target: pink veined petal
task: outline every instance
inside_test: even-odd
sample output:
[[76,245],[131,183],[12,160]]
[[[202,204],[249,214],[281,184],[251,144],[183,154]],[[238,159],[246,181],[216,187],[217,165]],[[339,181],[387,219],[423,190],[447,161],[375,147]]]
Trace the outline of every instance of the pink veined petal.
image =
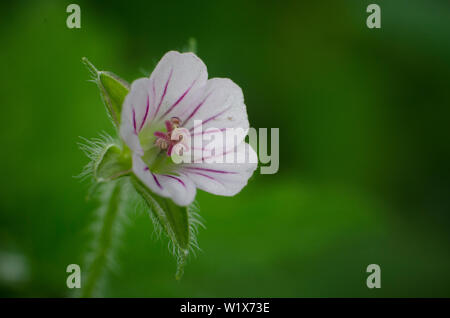
[[202,120],[203,130],[210,128],[233,128],[237,127],[245,129],[249,127],[246,108],[241,88],[229,79],[223,78],[214,78],[207,81],[206,85],[203,89],[201,96],[197,100],[197,104],[191,104],[189,109],[186,109],[180,118],[183,120],[183,126],[194,132],[194,120]]
[[166,188],[169,194],[169,197],[178,205],[182,206],[186,206],[192,203],[195,197],[196,193],[196,187],[192,180],[187,177],[182,175],[177,175],[163,174],[158,176],[161,181],[162,186]]
[[177,205],[183,206],[187,206],[194,200],[196,192],[195,184],[187,176],[183,175],[159,174],[152,173],[138,155],[133,155],[133,172],[152,192],[163,197],[172,199]]
[[257,157],[255,152],[249,144],[243,142],[235,148],[231,154],[235,159],[235,163],[227,163],[225,155],[219,155],[217,159],[221,158],[223,163],[200,163],[182,164],[180,171],[191,179],[199,189],[218,195],[228,196],[232,196],[240,192],[242,188],[246,185],[249,178],[250,178],[257,166]]
[[151,90],[155,97],[155,112],[151,117],[158,119],[167,119],[171,117],[178,117],[178,115],[192,100],[198,88],[204,86],[207,81],[208,75],[206,66],[194,53],[181,53],[174,51],[170,51],[164,55],[150,76],[151,86]]
[[[196,103],[192,104],[180,117],[183,121],[182,125],[190,131],[192,138],[191,145],[194,147],[205,147],[213,138],[212,134],[220,133],[225,134],[224,151],[234,147],[242,142],[247,134],[249,126],[246,109],[242,92],[239,86],[230,80],[221,78],[214,78],[209,80],[203,89],[201,96],[197,98]],[[201,120],[201,124],[197,123],[196,120]],[[236,133],[236,137],[232,136]]]
[[124,101],[122,109],[120,134],[125,143],[135,152],[143,155],[143,151],[139,140],[138,135],[150,115],[152,111],[151,107],[152,99],[151,95],[147,94],[147,87],[150,81],[146,78],[142,78],[133,82],[130,88],[130,91]]

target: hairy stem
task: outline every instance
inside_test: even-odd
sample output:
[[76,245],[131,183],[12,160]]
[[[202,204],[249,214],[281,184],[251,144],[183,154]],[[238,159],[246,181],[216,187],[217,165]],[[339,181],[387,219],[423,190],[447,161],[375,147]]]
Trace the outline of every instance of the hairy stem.
[[100,230],[97,237],[96,247],[94,251],[94,255],[84,284],[82,282],[83,288],[81,293],[81,297],[91,297],[98,284],[98,282],[104,271],[112,245],[113,237],[113,229],[116,222],[117,222],[119,209],[122,185],[121,181],[116,181],[114,185],[109,198],[106,202],[106,209],[102,217]]

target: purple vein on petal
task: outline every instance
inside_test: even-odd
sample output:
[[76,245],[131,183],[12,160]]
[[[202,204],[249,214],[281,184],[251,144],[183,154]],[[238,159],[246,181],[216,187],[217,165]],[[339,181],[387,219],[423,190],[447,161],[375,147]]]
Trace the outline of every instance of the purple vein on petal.
[[188,171],[187,173],[198,175],[199,175],[206,178],[214,181],[225,186],[225,184],[221,181],[220,180],[206,174],[194,171]]
[[202,176],[207,178],[213,180],[217,181],[214,177],[210,176],[209,175],[194,171],[190,171],[187,173],[191,173],[193,174]]
[[[191,136],[202,135],[208,134],[221,132],[226,131],[227,128],[223,128],[219,129],[213,129],[200,132],[202,133],[197,133],[191,134]],[[194,128],[189,129],[192,131]],[[198,127],[197,125],[196,127]]]
[[172,76],[173,70],[172,68],[170,72],[164,88],[164,90],[159,103],[157,107],[156,111],[154,115],[154,117],[158,114],[160,107],[163,101],[167,91],[168,86]]
[[227,155],[235,151],[235,148],[233,148],[229,149],[229,150],[222,153],[217,154],[217,155],[215,154],[208,157],[202,157],[200,162],[204,162],[205,160],[217,157],[222,156],[222,157]]
[[[155,182],[160,189],[163,189],[156,176],[156,175],[151,172],[150,172]],[[144,169],[144,171],[149,171],[149,170],[148,166],[145,166]]]
[[224,113],[229,110],[231,106],[229,107],[228,107],[222,111],[218,113],[217,114],[210,117],[205,120],[204,120],[198,125],[194,127],[190,128],[190,131],[192,131],[196,128],[210,121],[215,119],[220,116]]
[[133,124],[134,129],[134,133],[137,135],[136,120],[136,116],[134,107],[132,107]]
[[186,124],[195,114],[205,102],[209,96],[210,96],[212,92],[210,92],[195,108],[193,111],[183,123],[182,125],[185,126]]
[[149,110],[149,95],[147,95],[147,101],[145,114],[140,126],[139,131],[141,131],[147,119],[148,114]]
[[192,83],[187,89],[179,98],[165,113],[161,116],[161,118],[167,116],[173,109],[174,108],[180,103],[189,92],[192,88],[197,80],[196,78]]
[[223,174],[237,174],[237,172],[226,171],[220,170],[212,169],[197,167],[184,167],[184,169],[195,170],[203,171],[208,172]]
[[167,177],[174,179],[184,186],[185,187],[186,187],[185,183],[179,178],[171,175],[163,174],[165,175],[161,175]]
[[159,181],[156,176],[155,174],[151,173],[153,177],[154,180],[160,189],[163,189],[160,183],[159,182]]

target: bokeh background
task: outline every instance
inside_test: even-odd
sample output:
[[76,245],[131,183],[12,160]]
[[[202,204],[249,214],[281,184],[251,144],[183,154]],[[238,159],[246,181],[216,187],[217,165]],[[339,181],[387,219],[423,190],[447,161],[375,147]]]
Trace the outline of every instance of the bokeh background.
[[[66,284],[66,265],[82,263],[91,238],[89,229],[96,203],[85,199],[90,184],[74,178],[88,160],[78,148],[79,136],[96,137],[102,131],[113,132],[96,89],[80,59],[85,55],[100,69],[112,71],[130,82],[150,72],[166,50],[182,50],[191,36],[198,41],[198,54],[208,66],[210,77],[230,77],[243,88],[251,126],[280,128],[280,169],[276,175],[255,175],[240,194],[229,199],[199,192],[198,199],[207,228],[199,233],[200,254],[188,262],[183,280],[175,281],[175,261],[167,249],[167,241],[154,239],[152,222],[144,211],[131,210],[116,251],[116,269],[109,273],[103,295],[117,297],[401,297],[450,297],[450,168],[449,118],[450,114],[450,5],[448,1],[233,1],[75,1],[81,6],[81,29],[66,28],[66,6],[74,1],[26,1],[2,2],[0,9],[1,76],[0,83],[1,180],[0,189],[0,297],[70,297]],[[382,29],[366,28],[366,6],[373,2],[381,6]],[[373,263],[381,265],[381,289],[370,290],[366,286],[366,266]]]

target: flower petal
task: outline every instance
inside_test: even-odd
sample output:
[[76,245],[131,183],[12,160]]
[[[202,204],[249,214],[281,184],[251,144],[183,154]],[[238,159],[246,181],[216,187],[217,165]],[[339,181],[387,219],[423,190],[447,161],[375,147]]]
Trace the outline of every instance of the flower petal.
[[[257,156],[255,152],[249,144],[243,142],[231,152],[226,154],[222,154],[215,157],[216,163],[209,163],[205,162],[201,163],[182,164],[179,171],[189,177],[199,189],[218,195],[228,196],[232,196],[238,193],[247,183],[257,166]],[[234,158],[234,163],[227,163],[228,158]]]
[[126,97],[122,108],[120,134],[122,138],[132,151],[141,155],[143,155],[143,150],[139,140],[138,135],[149,115],[150,109],[150,97],[147,93],[147,88],[149,85],[150,80],[146,78],[141,78],[133,82],[130,88],[130,91]]
[[138,178],[153,192],[163,197],[170,198],[178,205],[183,206],[187,206],[194,200],[196,192],[195,183],[184,175],[155,174],[150,171],[146,165],[138,155],[133,155],[133,171]]
[[228,78],[213,78],[208,80],[197,103],[190,105],[190,109],[185,111],[182,118],[184,127],[190,129],[194,127],[194,120],[202,120],[203,128],[238,128],[248,129],[249,125],[248,121],[246,108],[243,95],[241,88]]
[[162,118],[178,117],[181,110],[185,108],[190,102],[200,86],[204,86],[207,81],[208,77],[207,69],[204,63],[193,53],[181,53],[174,51],[170,51],[164,55],[152,73],[150,77],[151,84],[150,91],[155,97],[153,107],[155,111],[151,118],[163,119]]
[[[191,144],[203,147],[210,142],[210,133],[221,133],[226,135],[226,142],[224,146],[225,151],[240,144],[245,137],[248,131],[249,125],[246,108],[243,95],[241,88],[232,81],[224,78],[213,78],[208,81],[196,103],[192,104],[180,117],[183,121],[182,125],[189,130],[193,139]],[[200,126],[195,120],[202,120]],[[230,132],[236,133],[236,140]]]

